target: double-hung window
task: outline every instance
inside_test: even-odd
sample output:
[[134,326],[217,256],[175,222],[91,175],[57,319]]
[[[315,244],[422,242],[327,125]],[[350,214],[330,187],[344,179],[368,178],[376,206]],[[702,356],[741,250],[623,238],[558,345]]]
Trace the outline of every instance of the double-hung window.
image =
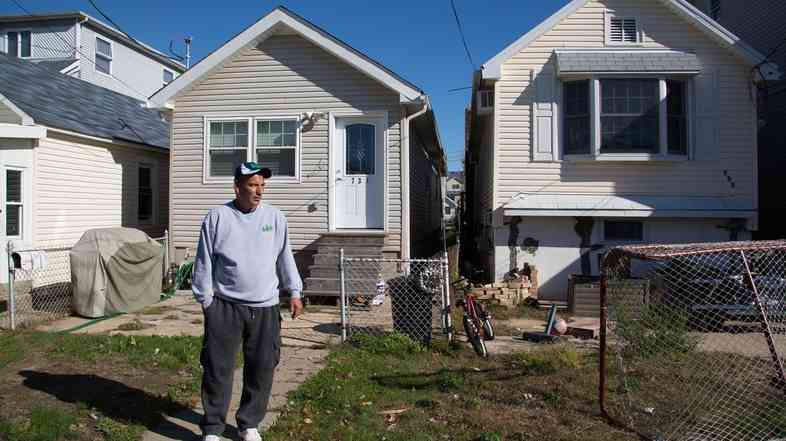
[[255,153],[256,161],[264,167],[270,168],[274,177],[297,178],[297,141],[298,137],[297,120],[293,119],[257,119],[256,124],[256,136]]
[[111,42],[96,36],[95,53],[95,67],[98,72],[108,75],[112,75],[112,67],[111,67],[113,56],[113,50]]
[[208,177],[232,177],[236,166],[248,160],[249,137],[249,119],[239,119],[237,120],[214,120],[208,121],[208,133],[207,137],[208,149]]
[[6,33],[6,52],[9,56],[23,58],[27,58],[31,57],[32,41],[32,36],[30,31],[11,31]]
[[174,73],[171,71],[167,69],[163,69],[162,77],[163,85],[164,86],[168,85],[168,84],[174,80]]
[[274,180],[289,179],[293,180],[299,178],[299,123],[296,117],[290,118],[264,118],[208,119],[206,123],[206,179],[227,178],[232,177],[236,166],[245,161],[253,160],[270,169]]
[[564,156],[587,156],[611,159],[687,158],[689,150],[689,80],[682,79],[648,78],[600,78],[564,81],[562,88],[562,151]]
[[23,172],[20,170],[6,169],[5,208],[5,237],[22,237],[23,219],[23,201],[22,197],[23,193]]

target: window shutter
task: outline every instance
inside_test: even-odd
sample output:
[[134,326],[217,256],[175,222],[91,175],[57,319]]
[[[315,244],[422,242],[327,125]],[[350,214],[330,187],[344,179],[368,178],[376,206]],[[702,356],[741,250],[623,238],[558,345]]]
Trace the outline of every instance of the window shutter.
[[609,29],[610,33],[609,37],[609,41],[614,42],[624,42],[623,31],[623,20],[619,18],[610,18],[610,25]]
[[718,120],[719,116],[719,95],[720,91],[718,70],[706,70],[694,79],[695,95],[695,159],[700,160],[714,161],[720,159],[719,132]]
[[534,98],[532,108],[533,118],[532,161],[556,161],[557,125],[557,114],[556,105],[558,89],[554,72],[549,70],[532,71],[533,78],[532,83],[534,87]]

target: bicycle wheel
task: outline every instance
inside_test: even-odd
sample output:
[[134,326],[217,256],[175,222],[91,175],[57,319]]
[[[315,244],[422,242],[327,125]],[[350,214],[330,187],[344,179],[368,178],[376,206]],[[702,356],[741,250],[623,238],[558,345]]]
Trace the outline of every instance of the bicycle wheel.
[[476,330],[474,325],[469,317],[465,315],[463,318],[463,323],[464,327],[467,337],[473,348],[478,355],[482,357],[486,357],[488,355],[486,347],[484,342]]
[[486,341],[494,340],[495,336],[493,325],[490,316],[486,316],[481,319],[484,337]]

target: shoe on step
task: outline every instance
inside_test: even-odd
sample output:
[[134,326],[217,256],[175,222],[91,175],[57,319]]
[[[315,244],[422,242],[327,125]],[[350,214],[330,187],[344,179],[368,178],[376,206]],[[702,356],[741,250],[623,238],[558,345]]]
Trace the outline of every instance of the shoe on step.
[[263,441],[259,432],[256,428],[250,428],[240,432],[240,436],[243,441]]

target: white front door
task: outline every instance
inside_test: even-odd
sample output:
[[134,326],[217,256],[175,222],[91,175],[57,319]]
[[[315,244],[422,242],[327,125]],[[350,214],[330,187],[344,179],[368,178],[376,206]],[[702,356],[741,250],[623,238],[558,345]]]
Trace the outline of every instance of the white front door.
[[335,125],[334,177],[335,185],[335,229],[384,229],[385,170],[384,125],[382,118],[360,117],[337,117]]

